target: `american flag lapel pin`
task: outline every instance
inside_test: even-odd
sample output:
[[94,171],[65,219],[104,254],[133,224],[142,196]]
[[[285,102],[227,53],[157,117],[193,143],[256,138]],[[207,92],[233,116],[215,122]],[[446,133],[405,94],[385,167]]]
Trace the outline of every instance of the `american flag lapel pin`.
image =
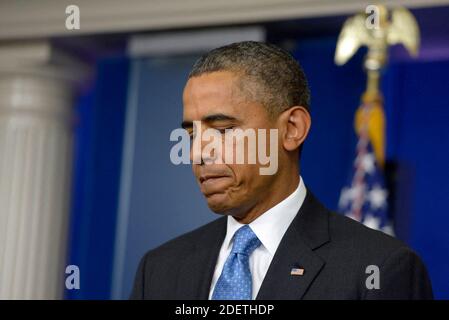
[[292,268],[290,274],[291,275],[296,276],[300,276],[304,275],[304,270],[305,272],[304,268],[300,267],[296,267],[298,268]]

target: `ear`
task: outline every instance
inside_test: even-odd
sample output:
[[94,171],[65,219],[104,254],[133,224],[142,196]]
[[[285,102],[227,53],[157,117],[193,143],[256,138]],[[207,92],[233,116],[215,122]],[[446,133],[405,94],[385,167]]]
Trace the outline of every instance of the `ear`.
[[309,113],[304,107],[300,106],[295,106],[286,110],[280,115],[279,119],[280,123],[279,124],[282,128],[283,136],[282,134],[281,141],[284,148],[288,151],[293,151],[299,148],[306,138],[310,129],[311,123],[311,118]]

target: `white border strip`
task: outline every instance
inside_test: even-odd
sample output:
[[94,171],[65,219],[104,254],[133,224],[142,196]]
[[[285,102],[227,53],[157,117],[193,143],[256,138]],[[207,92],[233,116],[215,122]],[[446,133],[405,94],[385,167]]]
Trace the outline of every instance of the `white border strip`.
[[[111,33],[116,32],[140,32],[178,28],[201,27],[255,23],[280,20],[352,14],[364,10],[368,4],[372,4],[373,0],[237,0],[215,1],[193,0],[172,0],[168,1],[152,0],[135,0],[131,1],[115,0],[75,0],[5,1],[0,1],[0,40],[10,39],[41,38],[60,36],[67,36]],[[391,7],[402,5],[409,8],[439,6],[449,4],[449,0],[385,0],[379,1]],[[65,12],[67,6],[75,3],[80,8],[80,29],[66,30],[65,20],[68,16]]]

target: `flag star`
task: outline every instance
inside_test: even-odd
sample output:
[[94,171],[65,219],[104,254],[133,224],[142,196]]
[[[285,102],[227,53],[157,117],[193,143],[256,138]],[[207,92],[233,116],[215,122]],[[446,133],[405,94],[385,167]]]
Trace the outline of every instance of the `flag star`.
[[372,229],[379,230],[380,224],[380,219],[374,216],[370,215],[366,215],[365,219],[363,220],[363,224],[368,227]]
[[369,174],[373,173],[375,169],[375,158],[373,154],[374,153],[369,153],[365,154],[358,160],[360,165],[361,165],[365,172]]
[[391,236],[394,236],[394,230],[391,224],[386,224],[382,229],[383,232]]
[[340,196],[339,203],[339,207],[342,208],[347,206],[352,199],[352,188],[348,188],[346,187],[342,189]]
[[375,211],[375,209],[379,209],[385,206],[386,204],[387,197],[388,193],[386,189],[381,188],[379,185],[375,185],[372,190],[370,190],[367,196],[371,204],[371,206]]
[[342,208],[346,206],[351,202],[360,197],[363,197],[366,188],[365,184],[361,183],[363,184],[357,184],[353,185],[349,188],[347,188],[347,187],[343,189],[340,196],[339,203],[340,208]]

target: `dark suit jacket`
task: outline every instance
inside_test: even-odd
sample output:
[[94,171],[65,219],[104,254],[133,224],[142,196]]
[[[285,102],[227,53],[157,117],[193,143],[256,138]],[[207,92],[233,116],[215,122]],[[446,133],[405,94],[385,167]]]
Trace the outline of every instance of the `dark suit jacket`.
[[[432,299],[432,289],[425,267],[418,256],[402,242],[343,216],[330,212],[308,191],[304,203],[283,237],[260,288],[256,299]],[[226,234],[226,217],[222,217],[202,227],[168,242],[157,248],[148,252],[141,260],[130,299],[208,299],[211,282],[219,251]],[[373,272],[366,274],[366,268],[371,264],[379,267],[380,289],[367,289],[366,280]],[[303,276],[289,274],[294,267],[304,268]]]

